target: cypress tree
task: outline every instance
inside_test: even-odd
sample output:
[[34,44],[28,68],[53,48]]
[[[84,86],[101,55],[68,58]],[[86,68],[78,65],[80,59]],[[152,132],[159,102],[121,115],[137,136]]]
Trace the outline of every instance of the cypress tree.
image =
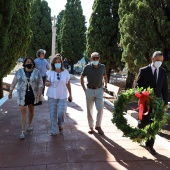
[[31,29],[33,33],[33,34],[28,51],[28,55],[32,57],[35,57],[38,49],[45,49],[46,51],[46,57],[49,57],[51,54],[52,36],[52,29],[51,14],[51,10],[48,6],[48,3],[44,0],[34,0],[34,2],[31,9],[31,18],[32,16],[31,23]]
[[14,67],[18,58],[21,57],[25,56],[28,45],[31,37],[30,20],[30,16],[31,0],[1,0],[0,3],[0,33],[0,38],[1,42],[0,49],[0,69],[1,67],[0,74],[0,88],[1,86],[0,93],[0,98],[4,97],[3,96],[2,81],[3,77],[10,73],[10,72]]
[[89,57],[91,53],[95,51],[99,52],[101,56],[101,63],[105,63],[107,71],[108,79],[109,81],[111,69],[112,70],[113,69],[117,71],[122,69],[123,68],[123,64],[121,61],[121,50],[118,44],[120,39],[119,35],[118,22],[119,22],[118,11],[119,0],[95,0],[93,6],[93,11],[90,19],[90,23],[87,34],[87,39],[86,52]]
[[80,0],[67,0],[66,7],[62,21],[62,24],[60,34],[61,42],[60,40],[61,46],[61,52],[64,57],[68,58],[69,62],[70,60],[71,70],[72,75],[73,73],[73,64],[83,57],[83,53],[85,50],[85,34],[86,30],[85,23],[85,17],[83,14],[82,8]]
[[56,25],[57,29],[56,34],[57,32],[56,43],[56,51],[57,53],[61,53],[61,45],[60,40],[61,42],[60,33],[61,27],[62,19],[64,15],[64,10],[62,10],[57,17],[57,24]]
[[[155,50],[159,50],[164,53],[166,68],[170,71],[169,63],[170,57],[170,28],[169,30],[170,24],[170,2],[166,1],[161,1],[153,0],[147,1],[137,0],[139,1],[134,0],[130,1],[131,0],[121,0],[120,5],[119,11],[120,23],[119,25],[121,37],[121,44],[123,48],[123,52],[122,59],[126,64],[131,75],[132,74],[137,74],[140,67],[142,67],[150,63],[150,59],[152,55]],[[129,80],[132,81],[134,80]]]
[[9,31],[12,18],[13,14],[15,10],[14,5],[15,7],[15,1],[13,0],[1,0],[0,3],[0,43],[1,41],[0,46],[0,51],[1,59],[4,54],[6,48],[9,42],[9,36],[8,31]]

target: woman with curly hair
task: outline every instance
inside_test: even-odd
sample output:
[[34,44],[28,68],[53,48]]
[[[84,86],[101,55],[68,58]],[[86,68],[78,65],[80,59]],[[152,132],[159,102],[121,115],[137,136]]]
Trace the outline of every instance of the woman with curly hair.
[[28,127],[27,131],[31,132],[33,130],[32,123],[33,118],[34,114],[34,105],[39,102],[42,91],[43,85],[42,78],[39,70],[35,68],[35,63],[32,57],[26,57],[23,63],[23,68],[21,68],[16,72],[11,85],[10,87],[10,91],[8,97],[10,100],[12,97],[12,93],[17,83],[17,93],[18,95],[17,102],[20,107],[21,113],[21,132],[20,139],[25,139],[25,133],[26,119],[27,107],[28,109]]

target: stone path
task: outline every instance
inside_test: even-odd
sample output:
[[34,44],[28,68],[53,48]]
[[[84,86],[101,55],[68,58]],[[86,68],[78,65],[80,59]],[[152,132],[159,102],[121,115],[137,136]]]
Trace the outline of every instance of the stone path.
[[[166,145],[158,138],[156,139],[155,148],[158,153],[156,156],[152,156],[147,150],[125,137],[122,137],[122,132],[116,128],[116,126],[111,122],[112,116],[112,112],[105,107],[102,123],[102,127],[105,133],[105,136],[100,136],[97,132],[93,135],[88,134],[88,125],[86,115],[86,107],[85,96],[80,83],[79,78],[75,80],[71,80],[73,95],[73,102],[68,104],[67,112],[65,115],[64,130],[63,134],[54,137],[50,136],[50,121],[47,101],[44,101],[42,105],[35,107],[35,114],[33,122],[34,130],[32,133],[26,133],[26,139],[21,141],[19,138],[20,130],[20,111],[16,101],[17,97],[15,92],[12,99],[7,101],[0,106],[0,170],[104,170],[131,170],[129,169],[136,170],[157,170],[170,169],[170,151]],[[94,115],[96,114],[96,110],[94,108]],[[110,104],[107,101],[106,104]]]

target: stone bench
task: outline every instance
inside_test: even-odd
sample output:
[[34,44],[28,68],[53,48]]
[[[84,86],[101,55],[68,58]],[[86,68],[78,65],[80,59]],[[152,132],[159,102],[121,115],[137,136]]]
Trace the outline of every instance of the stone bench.
[[5,82],[3,82],[3,90],[8,91],[9,93],[10,89],[10,84]]
[[131,116],[137,120],[138,120],[138,112],[134,110],[127,110],[127,114]]
[[119,89],[119,87],[109,83],[107,83],[107,92],[104,92],[104,97],[103,95],[104,98],[110,100],[108,101],[113,101],[117,99],[120,87]]
[[10,86],[14,77],[14,75],[11,75],[11,74],[3,78],[2,87],[3,85],[3,90],[8,91],[9,92],[10,90]]
[[104,93],[104,97],[103,95],[104,99],[108,99],[110,101],[114,101],[116,98],[113,96],[105,92]]

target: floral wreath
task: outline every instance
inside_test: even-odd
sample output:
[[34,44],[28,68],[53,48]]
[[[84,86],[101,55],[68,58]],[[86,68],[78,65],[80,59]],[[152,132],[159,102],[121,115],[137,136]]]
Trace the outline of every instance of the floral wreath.
[[[130,89],[125,92],[122,93],[114,103],[114,112],[112,122],[116,124],[117,128],[121,130],[123,132],[123,136],[128,137],[135,142],[139,143],[143,141],[146,141],[151,138],[155,138],[156,135],[163,125],[165,125],[167,121],[167,117],[168,117],[166,113],[164,103],[161,98],[157,98],[154,94],[153,89],[149,88],[143,91],[143,88],[136,87],[138,88],[136,89]],[[152,107],[152,111],[150,114],[152,121],[152,123],[148,125],[144,128],[140,129],[137,127],[131,127],[128,123],[127,125],[127,121],[124,116],[124,109],[127,104],[131,102],[137,101],[139,100],[138,104],[139,114],[139,119],[142,120],[142,117],[145,103],[146,101],[148,112],[151,106]]]

